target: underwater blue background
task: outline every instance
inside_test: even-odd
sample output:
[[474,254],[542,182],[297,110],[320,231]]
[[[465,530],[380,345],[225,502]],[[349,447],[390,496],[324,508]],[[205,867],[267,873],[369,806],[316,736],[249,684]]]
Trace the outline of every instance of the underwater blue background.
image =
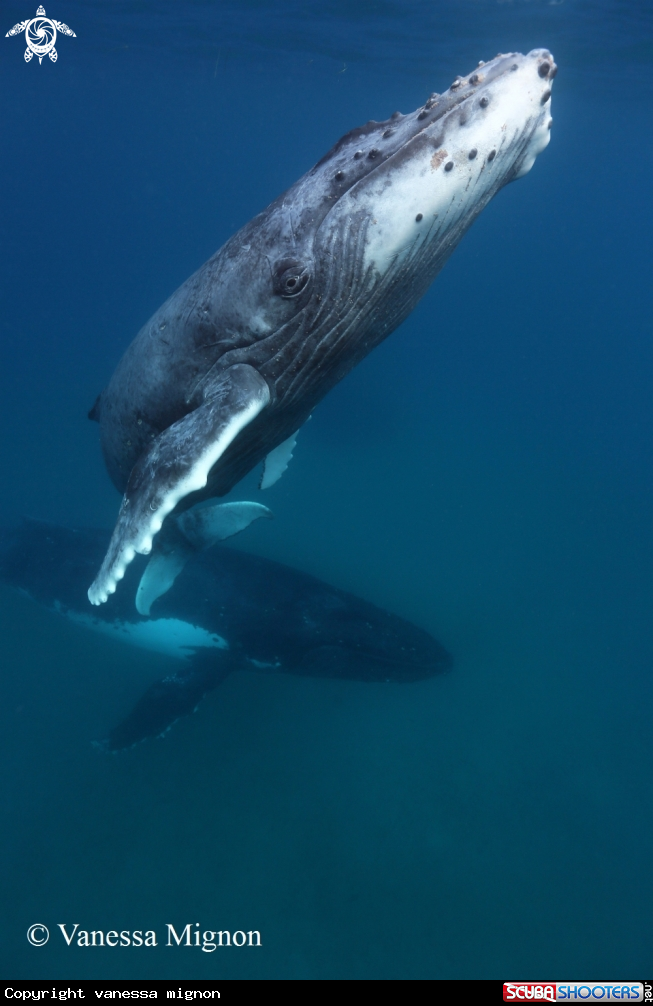
[[[168,667],[164,659],[91,636],[3,588],[0,597],[1,890],[0,967],[3,978],[541,978],[634,979],[650,969],[653,951],[652,628],[653,560],[651,218],[653,34],[650,4],[628,0],[419,0],[267,0],[240,2],[47,2],[45,11],[77,32],[57,42],[59,61],[24,64],[24,39],[3,37],[12,25],[34,15],[35,1],[2,0],[0,32],[0,524],[27,514],[74,526],[112,526],[120,501],[103,468],[96,427],[85,416],[130,340],[159,304],[232,233],[307,170],[349,127],[413,108],[494,53],[550,47],[560,67],[552,98],[553,139],[528,176],[503,190],[483,213],[409,320],[327,397],[302,433],[290,469],[264,499],[277,519],[252,527],[236,545],[297,566],[431,630],[456,658],[452,674],[412,685],[388,686],[245,673],[233,676],[165,737],[111,758],[90,747]],[[66,948],[61,938],[35,949],[24,939],[28,924],[164,930],[199,921],[204,929],[261,930],[262,949]],[[259,498],[250,475],[231,498]]]

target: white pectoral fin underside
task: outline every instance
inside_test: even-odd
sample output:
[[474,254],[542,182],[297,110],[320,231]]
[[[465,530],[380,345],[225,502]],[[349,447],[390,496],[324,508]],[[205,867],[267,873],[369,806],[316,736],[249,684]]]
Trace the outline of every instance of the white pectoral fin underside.
[[292,457],[298,434],[298,430],[267,455],[263,464],[263,470],[259,486],[260,489],[267,489],[276,483],[281,477],[287,468]]
[[191,549],[185,550],[181,547],[169,553],[158,551],[155,543],[151,557],[142,576],[137,590],[135,603],[137,611],[142,615],[149,616],[151,607],[154,602],[169,590],[193,553]]
[[132,471],[109,547],[99,573],[88,592],[89,599],[94,606],[106,602],[136,554],[150,554],[154,537],[162,527],[164,520],[184,497],[206,486],[210,470],[241,430],[253,420],[269,402],[270,395],[268,385],[255,369],[245,364],[238,364],[225,371],[222,381],[203,404],[163,432],[137,462]]
[[151,556],[141,579],[136,596],[136,608],[141,615],[149,616],[152,604],[172,587],[173,583],[192,555],[216,543],[239,533],[260,517],[272,518],[273,514],[268,508],[260,504],[245,501],[222,504],[203,505],[185,512],[177,517],[171,516],[162,533],[154,542]]
[[221,504],[202,504],[181,514],[176,520],[177,524],[184,536],[195,550],[205,549],[219,541],[232,537],[245,529],[255,520],[262,517],[273,518],[273,513],[265,506],[256,502],[240,501]]

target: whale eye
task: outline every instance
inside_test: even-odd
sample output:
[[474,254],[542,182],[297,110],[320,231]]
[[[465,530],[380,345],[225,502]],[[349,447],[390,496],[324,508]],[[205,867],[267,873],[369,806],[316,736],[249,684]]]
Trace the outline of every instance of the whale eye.
[[308,285],[310,278],[310,270],[308,264],[295,260],[286,259],[277,263],[273,272],[274,293],[286,299],[290,299],[299,295]]

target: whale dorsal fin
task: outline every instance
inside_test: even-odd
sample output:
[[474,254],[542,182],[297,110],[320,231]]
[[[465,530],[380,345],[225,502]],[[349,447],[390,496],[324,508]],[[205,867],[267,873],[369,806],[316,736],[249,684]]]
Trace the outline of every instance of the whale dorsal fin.
[[205,487],[211,470],[238,435],[269,403],[270,393],[267,382],[254,368],[246,364],[236,364],[222,373],[216,384],[207,390],[203,403],[162,432],[136,462],[132,470],[109,547],[98,575],[88,591],[89,600],[96,605],[104,603],[116,587],[136,553],[147,554],[151,553],[153,540],[162,527],[165,519],[186,496]]
[[299,431],[295,431],[288,439],[284,441],[268,454],[264,460],[263,469],[259,485],[259,489],[266,489],[275,484],[286,470],[291,459]]
[[101,414],[100,412],[101,408],[101,404],[102,392],[96,398],[95,402],[87,414],[90,421],[100,422]]
[[139,584],[136,595],[136,608],[141,615],[149,616],[152,604],[172,587],[177,577],[192,556],[217,542],[236,535],[260,517],[272,518],[272,513],[265,505],[244,501],[223,504],[205,505],[185,512],[178,517],[170,516],[154,543],[151,556]]

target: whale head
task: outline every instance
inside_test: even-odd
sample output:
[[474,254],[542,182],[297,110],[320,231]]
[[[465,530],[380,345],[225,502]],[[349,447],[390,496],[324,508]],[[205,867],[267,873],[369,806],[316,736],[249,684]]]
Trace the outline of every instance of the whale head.
[[333,239],[334,232],[345,233],[350,220],[359,215],[366,234],[362,250],[362,270],[371,273],[375,292],[380,283],[403,286],[406,292],[394,309],[389,323],[394,327],[396,315],[411,309],[480,211],[504,185],[524,176],[550,141],[551,84],[557,69],[548,50],[535,50],[527,55],[516,54],[500,55],[467,76],[456,78],[444,95],[432,94],[423,107],[408,116],[396,116],[384,123],[368,125],[337,146],[324,167],[332,170],[335,184],[345,185],[348,175],[353,180],[322,223],[317,242],[323,250]]
[[[220,369],[243,362],[254,366],[269,384],[271,397],[265,420],[270,448],[297,429],[321,397],[409,314],[479,213],[504,185],[524,176],[550,140],[552,82],[558,69],[548,49],[536,49],[527,54],[502,54],[463,77],[457,77],[443,94],[433,94],[411,114],[394,113],[390,118],[351,130],[302,178],[232,238],[205,267],[211,279],[204,285],[202,339],[211,331],[224,332]],[[216,487],[221,494],[245,473],[241,467]],[[184,286],[161,310],[169,316],[175,296],[188,297]],[[201,381],[194,386],[195,395],[206,391]]]

